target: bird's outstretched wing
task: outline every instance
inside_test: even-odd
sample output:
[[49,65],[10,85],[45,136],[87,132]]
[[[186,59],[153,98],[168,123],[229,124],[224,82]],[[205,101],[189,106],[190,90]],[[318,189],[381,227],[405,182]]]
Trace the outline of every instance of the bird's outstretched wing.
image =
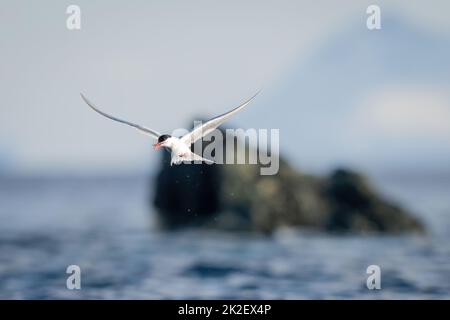
[[159,139],[158,138],[161,134],[156,131],[153,130],[143,126],[136,124],[117,118],[106,113],[100,110],[92,103],[81,93],[80,92],[81,97],[88,106],[98,113],[110,119],[133,127],[142,133],[143,133],[150,136],[155,139]]
[[190,132],[182,137],[181,140],[188,145],[192,144],[199,139],[207,135],[213,131],[232,116],[241,110],[250,103],[250,101],[258,95],[260,91],[259,91],[249,99],[237,107],[232,110],[228,112],[218,116],[195,128]]

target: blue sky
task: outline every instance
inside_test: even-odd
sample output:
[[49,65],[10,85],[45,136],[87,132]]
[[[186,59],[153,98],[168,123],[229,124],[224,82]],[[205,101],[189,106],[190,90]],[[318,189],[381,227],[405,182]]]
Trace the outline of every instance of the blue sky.
[[[152,141],[130,129],[102,119],[88,109],[79,98],[80,90],[105,110],[164,132],[187,125],[194,115],[212,116],[233,107],[262,87],[264,91],[251,106],[229,124],[241,127],[280,128],[282,152],[298,167],[321,171],[337,165],[356,165],[367,170],[400,169],[447,170],[450,157],[450,64],[448,60],[450,37],[449,4],[445,1],[379,1],[382,17],[382,30],[368,31],[365,24],[367,7],[372,1],[331,1],[230,1],[219,3],[204,1],[183,2],[119,1],[44,1],[37,3],[29,1],[2,1],[0,16],[1,49],[0,82],[3,97],[0,106],[0,166],[24,173],[71,172],[140,172],[146,170],[160,158],[151,148]],[[82,12],[82,28],[79,32],[66,30],[66,6],[78,3]]]

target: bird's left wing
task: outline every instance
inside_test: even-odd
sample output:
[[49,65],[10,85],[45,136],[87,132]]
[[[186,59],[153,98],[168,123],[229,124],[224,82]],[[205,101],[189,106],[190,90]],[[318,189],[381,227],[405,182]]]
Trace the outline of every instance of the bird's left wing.
[[80,94],[85,103],[95,111],[100,114],[110,119],[121,123],[126,124],[135,128],[142,133],[143,133],[150,136],[155,139],[159,139],[158,138],[161,134],[156,131],[153,130],[143,126],[117,118],[106,113],[100,110],[92,103],[81,93]]
[[258,95],[260,91],[259,91],[249,99],[237,107],[226,113],[218,116],[195,128],[190,132],[179,139],[188,145],[192,144],[199,139],[207,135],[213,131],[232,116],[241,110],[250,103],[250,101]]

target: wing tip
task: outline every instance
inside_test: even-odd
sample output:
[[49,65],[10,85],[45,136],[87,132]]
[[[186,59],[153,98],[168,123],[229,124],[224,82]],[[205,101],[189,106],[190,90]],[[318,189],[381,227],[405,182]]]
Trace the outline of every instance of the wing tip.
[[81,92],[79,94],[83,101],[91,107],[92,107],[90,102],[85,95]]
[[260,94],[263,89],[261,87],[260,89],[256,91],[256,92],[249,100],[249,101],[256,97],[256,96]]

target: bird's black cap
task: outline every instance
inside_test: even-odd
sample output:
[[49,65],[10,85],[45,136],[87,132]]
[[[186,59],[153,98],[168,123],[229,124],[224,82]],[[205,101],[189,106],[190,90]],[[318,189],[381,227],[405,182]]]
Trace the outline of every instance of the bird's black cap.
[[170,135],[166,134],[159,136],[158,139],[158,143],[160,143],[166,140],[171,137]]

